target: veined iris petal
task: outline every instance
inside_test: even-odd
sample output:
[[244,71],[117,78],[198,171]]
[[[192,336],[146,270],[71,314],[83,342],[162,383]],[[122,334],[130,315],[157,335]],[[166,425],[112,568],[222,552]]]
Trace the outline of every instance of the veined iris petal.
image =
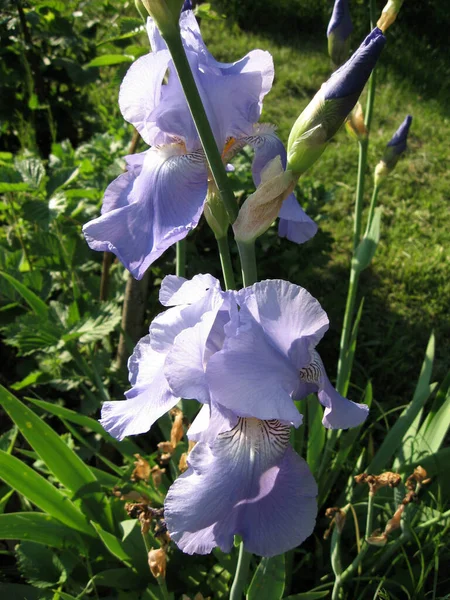
[[219,434],[211,445],[199,441],[188,458],[190,468],[170,487],[165,503],[165,518],[171,537],[185,553],[209,553],[216,545],[226,552],[231,551],[234,534],[242,535],[245,550],[263,556],[272,556],[286,551],[298,545],[311,534],[314,526],[317,508],[316,503],[317,486],[306,464],[289,446],[289,427],[275,420],[241,419],[232,430]]

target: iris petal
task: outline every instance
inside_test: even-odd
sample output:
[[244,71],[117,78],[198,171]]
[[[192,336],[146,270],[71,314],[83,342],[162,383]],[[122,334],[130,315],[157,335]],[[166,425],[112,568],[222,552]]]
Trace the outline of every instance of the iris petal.
[[312,532],[315,523],[317,486],[306,464],[289,446],[289,428],[276,421],[260,421],[256,419],[240,419],[232,431],[220,434],[212,445],[199,442],[189,456],[190,469],[177,479],[169,490],[165,503],[165,517],[171,537],[184,552],[205,554],[217,546],[227,553],[232,549],[234,535],[238,534],[242,536],[246,550],[261,556],[272,556],[286,551],[303,542]]
[[113,252],[137,279],[141,279],[149,265],[153,262],[170,246],[184,237],[197,225],[203,209],[207,188],[207,172],[203,158],[197,155],[182,155],[179,145],[173,145],[165,150],[151,149],[146,152],[141,172],[135,179],[127,198],[129,204],[120,206],[87,223],[82,229],[90,247],[95,250]]
[[175,397],[169,388],[163,373],[163,367],[166,356],[154,351],[150,345],[150,336],[146,336],[137,345],[129,362],[130,376],[130,381],[134,388],[125,393],[127,400],[107,402],[103,403],[100,424],[114,437],[120,440],[129,435],[135,435],[147,432],[156,420],[177,404],[179,398]]

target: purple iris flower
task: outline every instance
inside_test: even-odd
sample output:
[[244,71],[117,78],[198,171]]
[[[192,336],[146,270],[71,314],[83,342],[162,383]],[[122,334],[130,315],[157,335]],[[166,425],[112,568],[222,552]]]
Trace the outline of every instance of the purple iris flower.
[[305,289],[281,280],[269,280],[258,283],[237,293],[237,300],[240,307],[238,325],[233,335],[227,335],[222,348],[210,358],[206,368],[206,373],[211,399],[242,417],[253,417],[264,420],[276,419],[298,427],[303,419],[292,400],[305,398],[310,393],[317,392],[320,403],[325,407],[322,423],[329,428],[345,428],[354,427],[362,423],[368,415],[368,407],[345,399],[332,386],[327,376],[321,359],[315,348],[328,328],[329,320],[318,302]]
[[[114,252],[136,279],[142,278],[148,267],[169,247],[186,236],[198,224],[206,198],[208,183],[208,168],[198,135],[168,50],[153,21],[149,18],[148,31],[153,52],[140,58],[130,68],[120,88],[119,103],[124,118],[136,127],[143,139],[151,148],[143,153],[126,157],[127,171],[112,182],[106,191],[101,216],[84,225],[83,232],[90,247],[95,250]],[[274,76],[273,61],[270,53],[259,50],[252,51],[236,63],[219,63],[207,50],[192,11],[181,12],[180,27],[184,47],[218,146],[226,162],[247,143],[255,148],[253,175],[256,180],[267,162],[285,150],[272,131],[258,130],[255,126],[261,114],[263,97],[270,91]],[[305,241],[315,233],[315,226],[293,199],[288,198],[282,208],[282,217],[291,221],[287,236],[294,241]],[[168,83],[163,83],[168,70]]]
[[330,21],[328,25],[327,32],[328,37],[333,33],[339,37],[343,42],[351,35],[353,28],[348,4],[348,0],[335,0],[333,10]]
[[407,145],[407,139],[410,127],[413,119],[411,115],[407,115],[406,117],[393,136],[387,145],[392,151],[397,156],[401,154],[406,151]]

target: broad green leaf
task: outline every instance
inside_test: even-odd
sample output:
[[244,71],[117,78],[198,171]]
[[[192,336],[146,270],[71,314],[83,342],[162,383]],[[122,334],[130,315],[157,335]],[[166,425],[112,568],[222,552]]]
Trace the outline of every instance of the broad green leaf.
[[105,430],[99,422],[91,418],[66,408],[48,402],[27,397],[26,400],[32,403],[50,413],[58,417],[86,428],[100,435],[108,442],[115,446],[122,454],[133,458],[135,454],[143,451],[133,442],[129,440],[124,440],[119,442],[108,433]]
[[64,495],[44,478],[19,459],[0,450],[0,477],[11,487],[41,509],[68,526],[95,538],[95,534],[85,517],[76,507],[68,497]]
[[48,314],[48,308],[46,304],[35,294],[20,282],[10,275],[4,272],[0,271],[0,276],[4,277],[16,290],[22,297],[36,314],[43,319],[46,319]]
[[135,57],[121,54],[107,54],[105,55],[99,56],[87,63],[86,67],[93,67],[110,66],[123,63],[132,63]]
[[89,468],[73,450],[69,448],[55,431],[29,408],[23,404],[0,384],[0,403],[21,432],[25,438],[56,478],[60,482],[73,493],[74,497],[81,499],[85,496],[89,496],[85,506],[102,522],[102,511],[106,510],[105,501],[96,477]]
[[285,563],[284,554],[269,558],[262,558],[258,566],[251,582],[246,596],[247,600],[278,600],[282,598],[285,586]]
[[75,548],[80,551],[85,551],[85,546],[80,538],[72,528],[68,527],[47,514],[39,512],[26,512],[22,513],[12,513],[0,515],[0,539],[27,540],[42,544],[56,548]]
[[32,157],[21,159],[15,159],[15,167],[20,173],[24,182],[34,189],[39,189],[40,186],[45,176],[45,169],[43,164],[40,159]]
[[127,553],[121,540],[112,534],[104,530],[96,523],[91,523],[108,551],[114,556],[126,564],[130,565],[132,564],[132,560],[128,553]]
[[22,541],[15,549],[17,564],[19,570],[24,580],[36,587],[41,588],[49,588],[61,585],[65,583],[78,560],[76,553],[64,551],[57,554],[49,548],[41,544],[30,541]]
[[96,574],[93,579],[96,585],[116,589],[138,589],[146,586],[147,581],[140,579],[130,568],[117,568],[115,569],[109,569]]
[[434,356],[435,341],[434,334],[432,334],[428,344],[425,357],[413,398],[408,406],[402,413],[386,436],[371,462],[366,469],[367,473],[377,474],[386,469],[392,462],[393,457],[402,444],[405,435],[412,424],[423,407],[431,392],[430,382]]
[[21,182],[19,183],[0,182],[0,192],[1,194],[9,192],[21,192],[26,191],[29,189],[29,185],[26,183]]
[[313,474],[316,475],[320,465],[320,460],[324,446],[326,437],[326,430],[322,424],[323,410],[320,404],[315,397],[313,397],[308,399],[307,408],[308,432],[307,441],[307,462]]

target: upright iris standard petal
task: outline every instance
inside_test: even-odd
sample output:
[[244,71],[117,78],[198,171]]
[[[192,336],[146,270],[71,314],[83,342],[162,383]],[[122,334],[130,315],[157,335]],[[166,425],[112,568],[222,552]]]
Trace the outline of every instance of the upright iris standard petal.
[[367,417],[368,409],[343,398],[332,388],[315,347],[328,327],[328,318],[318,302],[304,288],[279,280],[269,280],[254,285],[235,294],[239,305],[239,327],[226,338],[222,349],[211,357],[206,368],[206,373],[212,400],[223,405],[238,415],[263,419],[275,418],[298,426],[301,422],[301,417],[292,399],[301,399],[313,392],[318,392],[320,402],[326,407],[323,424],[328,427],[348,428],[360,424]]
[[171,537],[184,552],[206,554],[218,545],[225,553],[232,549],[234,535],[241,535],[247,551],[263,556],[274,556],[293,548],[303,542],[312,532],[315,523],[317,486],[306,464],[289,446],[289,428],[276,421],[262,421],[255,419],[240,419],[231,431],[220,433],[212,445],[201,442],[197,444],[189,456],[189,468],[170,488],[165,501],[165,518]]
[[207,175],[206,166],[201,155],[183,155],[180,145],[172,145],[164,152],[153,148],[146,152],[141,171],[134,181],[127,197],[128,204],[115,208],[86,224],[82,230],[90,247],[95,250],[113,252],[137,279],[141,279],[149,265],[170,246],[186,236],[197,224],[200,218],[207,191]]

